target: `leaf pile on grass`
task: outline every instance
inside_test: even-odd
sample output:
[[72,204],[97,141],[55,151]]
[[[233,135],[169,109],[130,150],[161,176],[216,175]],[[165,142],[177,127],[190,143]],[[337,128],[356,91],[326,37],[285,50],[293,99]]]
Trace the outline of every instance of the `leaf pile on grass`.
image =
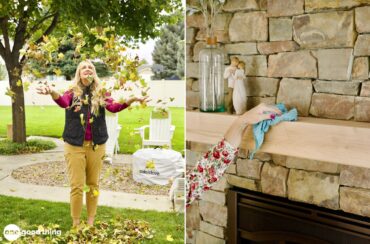
[[[107,222],[103,221],[96,221],[95,226],[90,226],[83,222],[77,227],[73,227],[63,235],[58,236],[54,235],[42,235],[24,236],[13,243],[17,244],[40,243],[118,243],[138,243],[145,240],[152,239],[154,236],[155,231],[151,229],[149,223],[145,221],[139,220],[124,219],[118,216],[117,218],[111,219]],[[38,230],[48,230],[53,231],[60,227],[54,224],[50,224],[46,226],[42,225],[38,226]]]
[[2,139],[4,140],[0,140],[0,155],[13,155],[20,154],[33,153],[37,153],[45,150],[49,150],[54,148],[57,146],[56,145],[53,141],[36,139],[31,139],[24,143],[16,143],[8,139]]
[[[121,164],[117,163],[112,165],[104,164],[100,175],[100,189],[106,190],[148,195],[168,195],[172,184],[170,182],[166,185],[147,185],[134,181],[132,174],[132,164]],[[41,185],[58,186],[65,187],[69,186],[68,176],[66,162],[64,161],[58,161],[54,162],[39,163],[20,167],[12,171],[12,177],[23,183]],[[30,158],[32,161],[32,156]]]

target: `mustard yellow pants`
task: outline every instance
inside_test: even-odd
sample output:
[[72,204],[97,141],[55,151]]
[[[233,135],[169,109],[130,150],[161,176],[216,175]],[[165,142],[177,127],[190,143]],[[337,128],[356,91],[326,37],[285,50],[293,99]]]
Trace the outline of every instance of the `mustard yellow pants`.
[[72,218],[76,219],[80,218],[83,204],[83,190],[85,183],[91,189],[86,194],[86,204],[88,217],[94,217],[96,214],[98,199],[98,195],[93,193],[95,190],[99,191],[99,179],[102,166],[102,160],[105,153],[105,144],[99,146],[93,150],[91,141],[84,141],[83,146],[75,146],[65,142],[64,147],[65,157],[67,164],[70,187],[71,187],[70,196],[70,206]]

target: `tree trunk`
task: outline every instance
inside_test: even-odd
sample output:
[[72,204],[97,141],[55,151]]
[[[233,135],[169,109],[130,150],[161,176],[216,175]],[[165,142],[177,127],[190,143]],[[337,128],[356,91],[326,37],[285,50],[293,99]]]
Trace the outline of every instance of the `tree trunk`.
[[[13,135],[13,142],[21,143],[26,142],[26,133],[25,114],[24,97],[23,84],[17,87],[17,83],[20,79],[21,82],[22,67],[20,65],[16,65],[12,67],[8,67],[9,82],[10,88],[15,94],[12,98],[12,113]],[[18,70],[15,73],[14,70]]]

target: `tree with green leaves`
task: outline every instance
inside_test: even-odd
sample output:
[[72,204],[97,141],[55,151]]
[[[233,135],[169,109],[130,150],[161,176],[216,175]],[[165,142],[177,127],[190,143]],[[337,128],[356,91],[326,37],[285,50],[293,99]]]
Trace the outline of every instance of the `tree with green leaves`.
[[[30,58],[28,51],[44,41],[46,36],[64,36],[68,29],[74,29],[75,33],[81,32],[86,33],[84,42],[86,47],[90,48],[93,52],[97,46],[96,38],[89,39],[89,30],[93,28],[114,27],[114,33],[121,37],[120,41],[124,43],[143,41],[157,36],[162,25],[166,23],[175,23],[181,13],[181,0],[153,0],[149,1],[143,0],[129,1],[113,0],[109,1],[91,0],[78,0],[74,1],[60,0],[0,0],[0,33],[2,37],[0,44],[0,56],[4,59],[9,79],[10,90],[6,94],[12,97],[13,142],[26,142],[26,137],[24,95],[22,77],[23,68]],[[51,43],[50,48],[57,46]]]
[[184,46],[184,24],[181,19],[177,24],[164,26],[161,30],[161,33],[158,40],[156,41],[154,50],[152,56],[154,63],[163,67],[163,68],[159,73],[157,70],[153,70],[155,74],[153,79],[165,79],[170,78],[175,76],[182,77],[184,76],[184,64],[183,60],[179,60],[184,58]]
[[[57,52],[53,53],[54,57],[55,56],[63,54],[63,58],[59,58],[55,57],[51,61],[46,64],[37,60],[31,59],[29,62],[30,69],[39,71],[44,74],[50,75],[54,75],[56,70],[61,70],[61,75],[65,76],[67,80],[73,79],[76,71],[77,66],[82,60],[80,55],[76,55],[75,50],[76,52],[76,46],[72,40],[72,36],[67,36],[65,43],[60,45]],[[105,63],[97,61],[95,62],[93,61],[97,73],[99,77],[104,77],[108,76],[112,74],[108,67]]]

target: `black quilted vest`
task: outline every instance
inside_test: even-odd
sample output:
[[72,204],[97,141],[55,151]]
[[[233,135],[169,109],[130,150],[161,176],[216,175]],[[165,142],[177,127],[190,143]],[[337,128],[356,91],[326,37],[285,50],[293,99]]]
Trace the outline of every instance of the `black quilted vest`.
[[[105,107],[100,107],[98,116],[93,115],[91,112],[91,102],[90,100],[91,96],[89,87],[87,87],[84,92],[82,97],[84,98],[86,94],[89,94],[89,99],[88,104],[82,103],[81,109],[74,113],[75,107],[72,107],[68,109],[65,109],[65,125],[63,135],[63,140],[72,145],[78,146],[82,146],[84,141],[85,135],[85,131],[88,123],[87,118],[88,113],[90,110],[90,118],[94,118],[91,124],[92,139],[93,145],[100,145],[105,143],[108,139],[107,128],[105,118]],[[84,123],[82,126],[80,114],[83,114]],[[95,150],[95,146],[93,147]]]

